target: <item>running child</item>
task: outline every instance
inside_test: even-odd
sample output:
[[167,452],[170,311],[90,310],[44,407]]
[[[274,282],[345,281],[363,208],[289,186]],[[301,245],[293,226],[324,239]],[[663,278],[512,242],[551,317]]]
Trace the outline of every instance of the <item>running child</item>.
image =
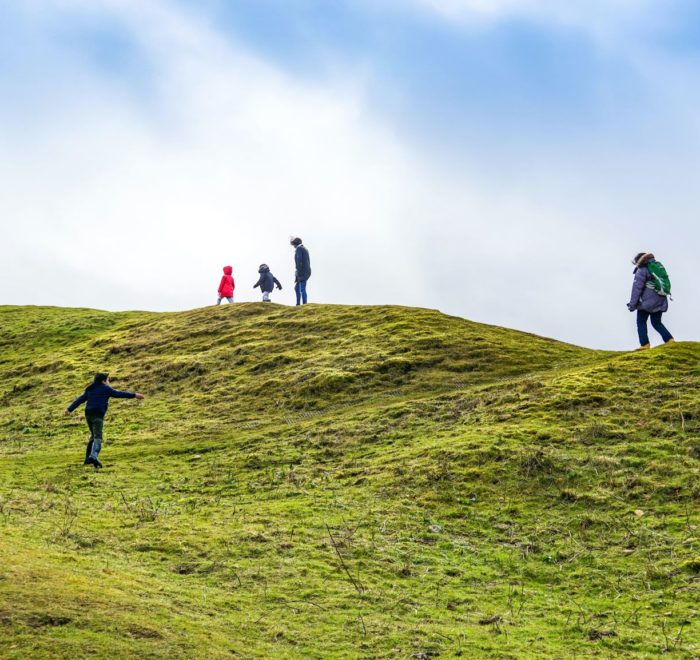
[[64,412],[65,417],[69,415],[79,406],[84,403],[86,404],[85,415],[86,422],[90,431],[90,438],[87,444],[84,465],[92,465],[96,468],[101,468],[102,464],[98,458],[103,439],[102,434],[103,430],[104,418],[107,412],[110,398],[123,398],[143,400],[144,396],[137,392],[126,392],[113,389],[109,384],[109,374],[100,372],[96,374],[92,383],[88,385],[83,394],[74,400]]

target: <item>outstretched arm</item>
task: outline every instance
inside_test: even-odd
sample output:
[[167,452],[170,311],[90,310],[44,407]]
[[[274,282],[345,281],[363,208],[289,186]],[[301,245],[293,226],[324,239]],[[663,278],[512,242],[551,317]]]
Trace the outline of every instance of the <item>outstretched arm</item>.
[[64,415],[69,415],[80,405],[87,401],[87,395],[88,394],[84,393],[81,395],[72,402],[64,412]]
[[118,398],[139,398],[136,393],[132,392],[120,391],[113,388],[109,387],[108,392],[109,397]]

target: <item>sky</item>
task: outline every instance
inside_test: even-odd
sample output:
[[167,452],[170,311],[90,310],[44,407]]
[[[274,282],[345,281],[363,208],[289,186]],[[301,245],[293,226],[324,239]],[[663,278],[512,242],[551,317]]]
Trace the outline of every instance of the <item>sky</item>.
[[695,0],[0,0],[0,304],[181,311],[214,303],[223,265],[233,265],[237,302],[258,300],[257,268],[264,261],[285,287],[272,300],[293,305],[293,255],[289,236],[301,236],[311,255],[310,300],[317,303],[396,304],[434,308],[476,321],[515,328],[594,348],[625,349],[636,345],[634,318],[627,310],[635,253],[652,250],[670,272],[675,296],[665,320],[678,340],[699,340],[700,316],[696,253],[700,239],[700,4]]

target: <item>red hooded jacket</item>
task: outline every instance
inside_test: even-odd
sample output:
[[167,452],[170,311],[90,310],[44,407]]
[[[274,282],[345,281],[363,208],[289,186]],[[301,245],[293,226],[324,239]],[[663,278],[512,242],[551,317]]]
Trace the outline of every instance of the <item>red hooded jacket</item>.
[[224,274],[221,280],[218,291],[220,297],[232,297],[234,292],[235,287],[235,283],[232,274],[232,266],[226,266],[223,268]]

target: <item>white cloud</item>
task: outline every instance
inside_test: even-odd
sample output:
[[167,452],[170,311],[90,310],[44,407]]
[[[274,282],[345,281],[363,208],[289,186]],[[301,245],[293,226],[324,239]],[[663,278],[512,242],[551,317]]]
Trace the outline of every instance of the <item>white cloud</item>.
[[[8,148],[4,153],[1,210],[3,217],[23,217],[22,226],[14,226],[5,251],[31,251],[39,263],[58,263],[85,273],[84,290],[60,293],[63,303],[113,306],[114,302],[162,308],[204,304],[212,299],[222,264],[233,262],[240,286],[240,299],[252,299],[258,263],[268,261],[280,278],[290,284],[292,254],[286,240],[290,233],[306,234],[316,268],[351,272],[356,289],[371,292],[375,275],[365,264],[392,260],[398,278],[408,279],[410,243],[391,241],[401,230],[405,212],[403,188],[410,157],[401,146],[363,114],[361,86],[351,83],[321,88],[293,80],[224,40],[214,29],[164,3],[103,2],[100,9],[129,29],[155,70],[156,109],[145,112],[136,100],[123,95],[118,86],[87,68],[72,77],[65,94],[48,100],[49,118],[17,135],[5,135]],[[343,297],[318,277],[309,286],[315,298],[329,301]],[[95,3],[63,2],[62,10],[95,12]],[[44,277],[45,296],[35,287],[34,298],[49,303],[57,291]],[[323,241],[339,248],[332,258],[312,248]]]
[[[610,37],[629,27],[629,23],[645,17],[653,4],[652,0],[409,0],[414,7],[431,11],[448,20],[469,23],[492,22],[516,18],[531,20],[535,22],[581,28],[600,38]],[[401,0],[386,0],[398,7],[406,8],[406,3]]]
[[560,0],[412,0],[414,4],[426,7],[449,17],[463,17],[469,15],[482,15],[496,18],[515,15],[530,15],[565,20],[581,20],[587,17],[612,17],[637,13],[648,8],[651,0],[568,0],[564,2]]
[[[265,261],[287,287],[275,300],[291,303],[292,254],[286,240],[290,233],[302,234],[311,250],[314,272],[309,288],[314,302],[397,303],[434,307],[482,321],[500,323],[590,345],[623,347],[634,343],[633,325],[624,307],[629,281],[628,254],[649,245],[671,255],[676,230],[661,236],[647,214],[632,241],[606,204],[617,192],[572,185],[553,163],[542,182],[533,171],[508,184],[466,168],[480,156],[467,153],[461,165],[443,165],[433,154],[400,141],[383,119],[373,115],[365,102],[361,76],[313,84],[284,73],[222,35],[214,26],[166,1],[66,0],[44,4],[36,29],[46,62],[51,62],[52,81],[35,81],[44,92],[31,112],[20,118],[0,115],[1,302],[178,310],[212,303],[223,264],[234,264],[239,300],[257,299],[252,289],[258,264]],[[144,71],[150,72],[146,93],[140,98],[119,78],[100,71],[51,37],[56,23],[85,17],[123,27],[138,45]],[[674,268],[676,282],[690,301],[694,284],[689,272]],[[687,311],[682,319],[686,328],[697,327],[697,314]]]

